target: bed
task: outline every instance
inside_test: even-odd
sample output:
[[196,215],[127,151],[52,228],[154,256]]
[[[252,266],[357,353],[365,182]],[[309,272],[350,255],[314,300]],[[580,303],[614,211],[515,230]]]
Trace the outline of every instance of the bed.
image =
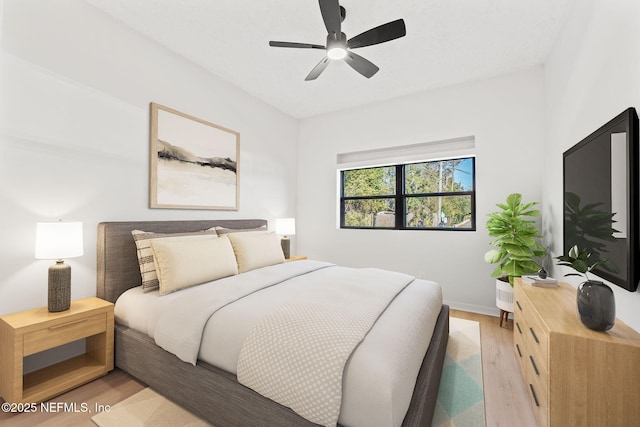
[[[302,417],[292,410],[269,399],[239,383],[236,374],[199,359],[193,364],[184,361],[157,345],[153,338],[138,328],[116,321],[115,330],[115,365],[165,396],[219,427],[232,426],[311,426],[316,424]],[[115,303],[122,294],[127,292],[134,293],[142,285],[136,245],[131,233],[134,229],[157,233],[184,233],[219,227],[230,229],[250,229],[267,225],[266,220],[249,220],[138,221],[130,222],[105,222],[98,225],[97,270],[97,296]],[[435,326],[429,340],[428,347],[419,365],[419,370],[408,408],[402,420],[402,426],[430,426],[436,400],[448,337],[449,306],[441,305],[434,321]]]

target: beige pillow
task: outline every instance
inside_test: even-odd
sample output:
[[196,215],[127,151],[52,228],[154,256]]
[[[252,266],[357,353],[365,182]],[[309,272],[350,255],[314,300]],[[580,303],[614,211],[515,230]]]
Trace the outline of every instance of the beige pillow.
[[227,235],[232,244],[237,261],[238,269],[240,273],[267,266],[282,263],[284,262],[284,256],[278,236],[272,232],[270,233],[240,233]]
[[192,239],[215,238],[217,234],[214,228],[202,231],[179,233],[159,233],[147,232],[139,230],[134,230],[131,232],[137,247],[137,254],[142,280],[142,286],[143,292],[149,292],[158,289],[159,285],[151,245],[151,241],[157,239],[170,239],[187,240]]
[[150,241],[156,265],[159,284],[159,294],[164,295],[185,288],[201,284],[232,275],[239,274],[232,246],[227,237],[192,240],[163,240],[157,239]]
[[266,225],[265,225],[254,228],[246,229],[232,229],[219,226],[216,226],[215,229],[218,235],[221,236],[227,234],[233,233],[254,232],[261,232],[266,233],[267,229]]

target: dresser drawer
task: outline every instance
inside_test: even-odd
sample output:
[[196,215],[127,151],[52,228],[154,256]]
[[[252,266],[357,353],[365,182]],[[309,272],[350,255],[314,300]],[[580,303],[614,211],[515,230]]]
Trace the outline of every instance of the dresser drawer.
[[526,367],[525,363],[527,355],[529,352],[526,347],[524,340],[523,332],[523,321],[514,316],[514,347],[517,359],[524,374]]
[[535,415],[538,425],[538,427],[547,427],[549,423],[548,420],[549,409],[548,402],[548,396],[542,392],[535,381],[527,381],[526,384],[529,395],[533,404],[534,415]]
[[547,407],[548,403],[549,377],[547,371],[542,368],[535,360],[534,354],[525,354],[522,359],[522,368],[524,377],[526,382],[532,385],[535,391],[537,403],[537,406]]
[[548,349],[549,338],[547,333],[534,318],[529,319],[529,320],[525,334],[526,337],[525,342],[530,353],[533,358],[535,364],[538,368],[540,370],[548,371],[548,355],[549,347]]
[[23,351],[25,356],[77,340],[98,334],[107,330],[107,313],[101,313],[92,316],[80,318],[76,320],[65,319],[59,322],[54,321],[43,324],[41,329],[24,334]]
[[514,345],[517,358],[519,362],[527,390],[531,400],[538,427],[548,427],[549,405],[549,382],[548,371],[549,339],[547,331],[542,327],[536,310],[520,289],[516,286],[514,297]]
[[518,359],[522,373],[526,383],[531,385],[529,392],[530,395],[536,394],[537,407],[546,407],[548,400],[548,371],[539,345],[531,338],[528,319],[521,317],[515,316],[514,323],[514,345],[517,359]]
[[541,325],[537,318],[536,314],[528,300],[517,294],[515,301],[514,326],[514,334],[522,335],[523,344],[529,353],[532,355],[537,366],[545,371],[548,371],[548,362],[549,340],[547,331]]

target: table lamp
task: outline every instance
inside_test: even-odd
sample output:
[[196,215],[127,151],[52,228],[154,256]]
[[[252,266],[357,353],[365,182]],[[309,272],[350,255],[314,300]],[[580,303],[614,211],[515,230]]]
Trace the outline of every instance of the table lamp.
[[290,240],[288,236],[295,235],[295,218],[277,218],[276,221],[276,234],[284,236],[281,239],[281,244],[285,259],[290,259]]
[[52,265],[48,271],[48,312],[59,312],[69,309],[71,297],[70,287],[71,283],[71,268],[68,264],[64,264],[63,259],[83,256],[82,222],[66,222],[58,221],[56,222],[38,222],[36,230],[36,240],[35,259],[51,259],[56,260],[56,264]]

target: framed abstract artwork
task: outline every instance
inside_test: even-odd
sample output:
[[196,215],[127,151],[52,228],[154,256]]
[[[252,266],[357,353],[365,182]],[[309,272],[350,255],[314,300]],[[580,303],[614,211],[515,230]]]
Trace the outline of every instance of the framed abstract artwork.
[[239,198],[239,149],[240,133],[155,103],[151,103],[150,156],[150,208],[159,208],[237,210]]

